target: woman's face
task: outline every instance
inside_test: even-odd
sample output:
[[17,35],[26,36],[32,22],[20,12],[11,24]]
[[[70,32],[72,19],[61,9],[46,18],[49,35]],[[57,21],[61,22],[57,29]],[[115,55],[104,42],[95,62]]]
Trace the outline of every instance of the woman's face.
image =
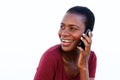
[[59,37],[61,41],[61,47],[63,51],[71,51],[75,49],[76,49],[78,43],[80,39],[80,38],[84,32],[85,30],[85,17],[81,15],[79,15],[72,13],[66,13],[64,17],[63,16],[63,20],[62,20],[60,25],[60,29],[58,33]]

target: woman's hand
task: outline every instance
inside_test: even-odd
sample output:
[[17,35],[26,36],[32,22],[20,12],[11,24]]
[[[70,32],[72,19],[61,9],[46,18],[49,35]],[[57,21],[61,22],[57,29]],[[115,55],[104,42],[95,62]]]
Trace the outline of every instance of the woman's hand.
[[[85,34],[84,33],[82,38],[81,36],[81,39],[83,42],[85,46],[85,49],[83,49],[83,48],[78,46],[79,51],[80,49],[80,54],[78,60],[78,67],[83,69],[88,68],[88,63],[90,50],[91,49],[92,37],[92,33],[90,32],[89,31],[88,36]],[[84,37],[84,38],[83,39],[83,37]]]

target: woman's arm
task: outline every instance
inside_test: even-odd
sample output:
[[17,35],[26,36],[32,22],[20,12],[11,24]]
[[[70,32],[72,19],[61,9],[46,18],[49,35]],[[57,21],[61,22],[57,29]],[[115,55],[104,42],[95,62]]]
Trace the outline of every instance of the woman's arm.
[[91,38],[92,36],[91,32],[89,32],[88,36],[84,34],[83,37],[85,37],[80,39],[83,41],[83,42],[85,46],[85,49],[84,49],[80,47],[77,48],[80,50],[80,53],[78,61],[78,66],[80,70],[80,80],[90,80],[89,75],[88,61],[89,60],[90,52],[90,51],[92,40]]
[[85,67],[81,67],[80,70],[80,80],[89,80],[89,71],[87,66]]

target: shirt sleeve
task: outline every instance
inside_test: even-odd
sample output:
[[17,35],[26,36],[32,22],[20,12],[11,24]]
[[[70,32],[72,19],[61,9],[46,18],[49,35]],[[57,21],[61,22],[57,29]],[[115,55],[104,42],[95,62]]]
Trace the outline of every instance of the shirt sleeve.
[[95,76],[97,64],[97,59],[96,55],[92,50],[89,60],[89,77],[94,78]]
[[55,63],[56,59],[55,61],[55,56],[47,53],[45,53],[41,58],[39,65],[38,65],[36,73],[34,77],[34,80],[53,80],[54,79],[55,69]]

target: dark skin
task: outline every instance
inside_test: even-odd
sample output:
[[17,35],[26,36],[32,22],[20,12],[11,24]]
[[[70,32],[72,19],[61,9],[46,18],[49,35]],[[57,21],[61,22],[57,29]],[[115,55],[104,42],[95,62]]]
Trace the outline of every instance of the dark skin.
[[[74,51],[71,51],[71,52],[67,54],[68,53],[63,52],[62,55],[63,56],[62,60],[63,58],[64,68],[67,74],[70,78],[74,77],[79,73],[79,69],[77,65],[78,60],[78,56],[79,56],[78,52]],[[69,54],[69,55],[68,56],[68,54]]]
[[[66,13],[61,23],[61,27],[58,33],[59,36],[61,40],[61,44],[62,54],[63,63],[65,71],[69,78],[73,78],[74,77],[80,72],[81,80],[94,80],[94,78],[89,78],[88,65],[89,54],[92,41],[91,38],[92,36],[90,32],[88,36],[87,35],[83,35],[83,34],[85,30],[85,17],[83,15],[79,15],[72,13]],[[77,46],[78,43],[80,39],[84,42],[85,46],[85,50],[84,50],[80,47]],[[85,38],[80,38],[83,36]]]

